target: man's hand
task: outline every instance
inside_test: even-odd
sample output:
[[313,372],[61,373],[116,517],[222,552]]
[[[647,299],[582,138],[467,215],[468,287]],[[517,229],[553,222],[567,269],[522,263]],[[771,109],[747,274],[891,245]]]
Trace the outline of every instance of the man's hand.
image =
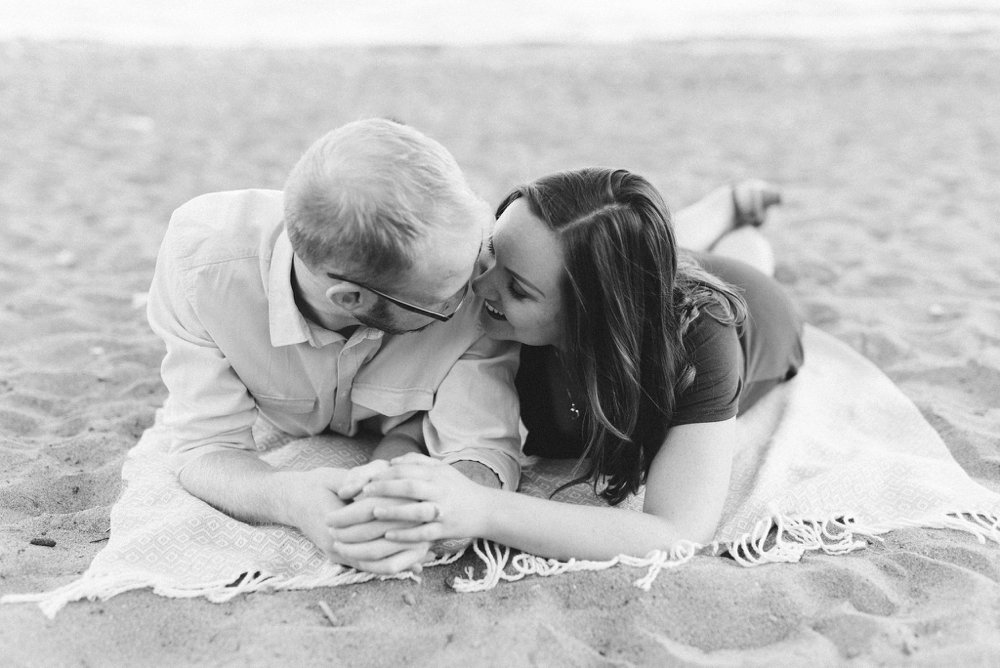
[[[422,455],[407,455],[392,461],[391,467],[377,476],[366,488],[366,494],[371,495],[371,515],[383,522],[410,522],[410,527],[386,529],[385,536],[386,540],[419,542],[434,541],[434,552],[450,552],[464,547],[472,538],[480,535],[492,503],[499,481],[490,469],[486,486],[471,479],[459,471],[459,467]],[[484,472],[474,467],[469,469],[481,476]],[[474,462],[462,462],[463,466]]]
[[[355,502],[328,516],[328,524],[334,537],[334,552],[355,562],[364,562],[363,570],[372,570],[372,560],[378,559],[384,561],[376,567],[381,568],[419,556],[424,557],[429,551],[439,555],[457,552],[468,546],[474,538],[464,537],[441,540],[432,543],[423,541],[409,544],[417,551],[395,554],[389,561],[383,554],[391,550],[398,550],[405,544],[384,539],[386,532],[414,529],[421,525],[423,521],[388,521],[376,519],[374,513],[376,507],[384,510],[393,506],[411,506],[414,499],[371,496],[361,492],[361,488],[388,468],[388,463],[373,462],[365,466],[366,470],[341,488],[339,495],[342,499],[354,498]],[[501,487],[500,479],[490,468],[476,461],[463,460],[453,463],[450,467],[470,481],[487,488],[497,489]],[[357,485],[363,479],[363,484]]]
[[[371,502],[333,514],[343,517],[370,513],[381,522],[374,522],[389,540],[422,542],[432,540],[431,550],[436,554],[450,554],[466,548],[476,536],[475,523],[484,511],[473,510],[485,489],[500,489],[500,480],[489,467],[474,461],[465,460],[449,465],[424,455],[407,455],[394,460],[390,468],[376,476],[374,481],[365,487],[365,495],[371,495]],[[345,548],[348,554],[356,553],[350,545]],[[389,526],[408,522],[410,526]],[[359,529],[353,526],[347,535]],[[442,519],[445,510],[448,516],[447,520]],[[362,538],[368,538],[366,534],[357,534]]]
[[414,528],[415,523],[407,521],[388,521],[376,519],[373,511],[376,506],[387,507],[411,503],[408,499],[384,498],[366,495],[329,514],[327,518],[328,529],[333,539],[332,545],[341,562],[365,571],[387,574],[410,570],[419,573],[424,562],[428,560],[431,546],[430,541],[393,541],[384,537],[387,531]]
[[376,573],[395,573],[422,562],[422,555],[406,558],[394,556],[400,552],[413,553],[418,552],[413,542],[397,543],[381,542],[378,550],[369,550],[364,560],[353,559],[350,555],[341,554],[334,546],[335,540],[327,523],[327,516],[345,507],[348,502],[337,494],[348,485],[359,489],[388,466],[384,461],[373,462],[350,470],[328,467],[302,471],[278,469],[258,458],[255,453],[241,450],[226,450],[209,453],[190,463],[180,472],[179,481],[192,494],[238,520],[256,524],[278,523],[297,528],[332,561]]
[[336,495],[347,473],[344,469],[328,468],[324,467],[305,471],[281,471],[276,473],[275,483],[280,486],[280,494],[284,498],[282,523],[297,528],[313,543],[332,560],[341,563],[333,546],[334,541],[326,522],[327,515],[344,507],[347,503]]
[[363,487],[380,473],[389,467],[389,461],[381,459],[374,459],[368,463],[345,471],[341,482],[336,493],[341,500],[348,501],[355,499],[360,493]]
[[[325,554],[331,561],[369,572],[391,574],[407,570],[419,571],[427,553],[427,546],[413,543],[398,543],[384,539],[385,530],[413,526],[409,523],[395,522],[376,522],[369,511],[358,512],[361,501],[351,503],[339,497],[338,492],[349,485],[359,489],[369,482],[375,474],[389,467],[387,462],[376,461],[350,470],[323,468],[302,472],[286,472],[284,476],[287,493],[290,497],[288,524],[297,528]],[[346,536],[337,534],[344,531],[354,544],[349,555],[341,549]],[[330,524],[329,517],[341,517],[345,510],[350,510],[347,521],[341,522],[339,526]]]

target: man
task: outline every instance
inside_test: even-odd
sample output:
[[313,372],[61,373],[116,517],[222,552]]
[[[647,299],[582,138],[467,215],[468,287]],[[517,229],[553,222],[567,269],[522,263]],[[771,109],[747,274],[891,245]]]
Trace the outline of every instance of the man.
[[[383,434],[376,453],[384,458],[423,446],[479,483],[516,488],[519,475],[518,408],[513,386],[517,349],[486,339],[478,323],[479,302],[469,287],[492,215],[470,190],[452,156],[438,143],[407,126],[380,118],[346,124],[313,144],[291,172],[283,192],[254,190],[208,194],[186,203],[174,213],[160,251],[148,302],[148,321],[167,346],[161,374],[169,392],[163,419],[172,432],[172,454],[180,483],[194,495],[238,519],[258,523],[281,523],[298,528],[334,561],[349,563],[337,553],[325,517],[343,505],[336,493],[350,473],[332,467],[302,472],[276,469],[259,459],[251,428],[258,416],[285,432],[301,437],[329,430],[352,437],[363,427]],[[371,542],[370,559],[349,564],[382,573],[419,565],[430,545],[400,545],[382,538]]]

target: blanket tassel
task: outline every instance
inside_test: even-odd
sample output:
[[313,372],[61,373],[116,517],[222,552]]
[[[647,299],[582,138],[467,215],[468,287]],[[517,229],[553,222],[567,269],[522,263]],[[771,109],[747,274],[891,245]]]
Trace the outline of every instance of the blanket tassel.
[[[466,577],[456,577],[452,584],[456,591],[464,593],[489,591],[503,581],[514,582],[531,575],[547,577],[569,572],[606,570],[619,564],[648,570],[634,585],[647,591],[662,570],[686,563],[699,553],[717,554],[726,553],[740,565],[748,567],[770,563],[797,562],[807,550],[834,555],[846,554],[865,547],[868,540],[882,541],[877,534],[908,527],[952,529],[972,534],[981,543],[1000,543],[1000,515],[966,512],[948,514],[935,519],[903,520],[884,525],[862,526],[849,517],[839,516],[822,520],[794,518],[775,513],[759,522],[739,539],[730,543],[713,543],[705,547],[683,540],[668,551],[656,550],[643,557],[622,555],[606,561],[576,560],[561,561],[519,552],[493,541],[477,540],[472,545],[473,551],[485,566],[484,574],[476,579],[474,567],[466,568]],[[50,620],[69,602],[83,599],[104,600],[128,591],[151,587],[156,594],[176,598],[205,597],[214,602],[224,602],[242,594],[258,591],[276,591],[362,583],[375,579],[409,579],[420,583],[420,577],[408,572],[387,576],[375,575],[328,563],[317,572],[280,578],[248,568],[238,580],[181,587],[151,581],[147,578],[126,578],[110,575],[88,576],[45,593],[9,594],[0,598],[1,603],[36,603]],[[452,564],[464,555],[463,551],[441,556],[425,566]]]
[[[480,540],[473,544],[474,553],[483,561],[485,568],[483,575],[477,579],[473,567],[466,568],[466,578],[456,577],[451,586],[458,592],[468,593],[492,590],[501,580],[509,582],[520,580],[529,575],[548,577],[568,572],[605,570],[620,564],[632,567],[648,569],[646,575],[633,583],[640,588],[647,591],[662,569],[679,566],[694,557],[700,546],[688,541],[680,541],[669,551],[656,550],[641,558],[626,555],[622,555],[606,561],[596,561],[572,559],[565,561],[545,558],[522,552],[513,556],[511,548],[490,541]],[[508,573],[508,566],[513,572]]]

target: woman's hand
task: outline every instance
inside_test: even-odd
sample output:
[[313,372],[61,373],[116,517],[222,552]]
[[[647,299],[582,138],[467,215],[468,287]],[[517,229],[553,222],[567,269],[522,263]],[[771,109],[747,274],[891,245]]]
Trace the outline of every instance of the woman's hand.
[[[372,514],[375,519],[383,522],[406,523],[414,526],[400,526],[385,530],[385,539],[400,542],[421,542],[445,539],[474,537],[481,534],[488,506],[488,495],[496,492],[470,480],[452,466],[423,455],[409,454],[392,460],[389,468],[375,475],[372,481],[364,487],[364,494],[373,497]],[[391,499],[404,499],[402,504]]]
[[[377,521],[372,514],[372,507],[376,499],[366,498],[359,492],[375,475],[388,469],[390,464],[384,460],[373,460],[368,463],[348,470],[332,469],[328,489],[334,493],[315,526],[304,532],[334,561],[361,570],[382,574],[392,574],[407,570],[419,573],[430,549],[430,542],[393,541],[383,538],[387,529],[410,527],[411,523]],[[377,499],[384,503],[405,503],[405,501],[393,499]],[[310,504],[313,514],[321,507],[317,504]],[[310,475],[316,475],[321,471],[312,471]]]
[[389,468],[389,462],[381,459],[374,459],[365,464],[349,469],[344,472],[337,488],[337,495],[341,500],[348,501],[357,497],[363,487],[368,483],[378,474]]

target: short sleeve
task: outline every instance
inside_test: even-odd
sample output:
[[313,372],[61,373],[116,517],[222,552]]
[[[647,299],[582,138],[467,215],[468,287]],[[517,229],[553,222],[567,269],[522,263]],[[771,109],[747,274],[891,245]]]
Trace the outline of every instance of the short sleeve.
[[170,449],[172,464],[177,472],[193,460],[209,452],[234,449],[254,450],[251,428],[257,415],[253,399],[209,334],[202,325],[191,302],[186,275],[179,271],[172,256],[169,237],[165,241],[156,267],[147,305],[147,315],[151,328],[164,341],[166,352],[161,368],[161,376],[169,392],[164,408],[164,424],[170,428],[172,436]]
[[671,425],[724,421],[736,416],[744,381],[744,362],[737,327],[720,323],[703,312],[690,326],[685,336],[685,343],[689,361],[695,369],[694,381],[677,398],[677,403]]

